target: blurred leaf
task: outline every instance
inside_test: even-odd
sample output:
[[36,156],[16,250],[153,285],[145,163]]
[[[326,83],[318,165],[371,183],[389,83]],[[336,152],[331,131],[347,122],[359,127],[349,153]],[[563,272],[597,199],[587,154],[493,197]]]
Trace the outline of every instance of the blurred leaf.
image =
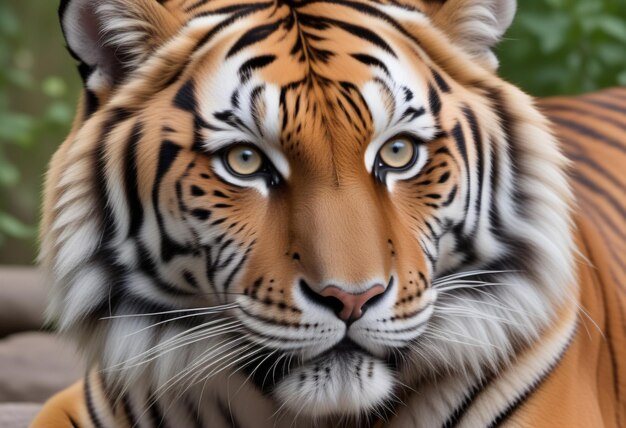
[[18,182],[20,174],[18,169],[13,165],[7,161],[0,152],[0,185],[5,186],[10,186],[14,185]]
[[64,102],[60,101],[56,101],[49,106],[45,114],[45,118],[52,123],[59,125],[66,125],[70,122],[72,118],[73,110]]
[[12,69],[5,70],[5,75],[10,84],[17,87],[24,89],[31,89],[34,85],[34,81],[32,76],[28,73],[18,69],[10,68]]
[[57,76],[49,76],[43,81],[42,85],[42,89],[45,94],[50,97],[57,98],[62,96],[66,94],[67,88],[66,84],[62,79]]
[[19,238],[24,239],[33,237],[36,233],[36,229],[32,227],[26,225],[14,217],[6,213],[0,212],[0,231],[7,235],[15,238]]
[[533,14],[531,15],[523,15],[520,19],[522,23],[530,33],[534,35],[538,38],[542,52],[548,54],[553,52],[562,46],[565,42],[570,23],[570,19],[566,16],[555,14],[545,15]]
[[[598,20],[599,27],[603,29],[605,33],[609,34],[620,41],[626,43],[626,20],[611,16],[604,15]],[[624,50],[622,55],[626,55],[626,47],[623,46]]]
[[16,113],[6,112],[0,116],[0,140],[15,144],[22,145],[29,141],[33,130],[36,124],[34,118],[27,115]]
[[541,2],[518,2],[518,15],[498,52],[503,77],[516,83],[532,94],[538,96],[581,93],[587,90],[616,85],[623,81],[622,73],[626,68],[626,18],[623,0],[545,0]]
[[604,6],[602,1],[596,0],[578,0],[574,3],[573,12],[575,13],[580,17],[585,18],[601,12]]
[[0,34],[7,36],[12,36],[16,35],[19,29],[19,23],[18,19],[13,10],[9,8],[5,5],[0,5]]
[[624,63],[624,57],[626,54],[626,47],[618,43],[607,43],[605,44],[601,44],[595,47],[596,53],[599,58],[606,64],[612,66],[618,65]]

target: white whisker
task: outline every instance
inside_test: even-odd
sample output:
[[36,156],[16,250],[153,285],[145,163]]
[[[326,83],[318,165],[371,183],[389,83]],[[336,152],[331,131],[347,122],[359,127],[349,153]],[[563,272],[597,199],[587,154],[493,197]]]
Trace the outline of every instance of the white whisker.
[[221,312],[229,309],[233,309],[239,306],[237,303],[231,303],[229,304],[219,305],[210,307],[196,308],[175,310],[158,312],[151,313],[135,314],[116,315],[104,317],[99,318],[99,320],[105,320],[125,318],[147,317],[152,316],[172,314],[187,312],[197,312],[206,311]]

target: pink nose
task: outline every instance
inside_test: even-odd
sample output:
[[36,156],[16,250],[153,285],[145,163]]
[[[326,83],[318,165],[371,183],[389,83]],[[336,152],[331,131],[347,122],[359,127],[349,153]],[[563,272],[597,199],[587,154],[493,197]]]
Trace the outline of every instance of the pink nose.
[[349,293],[335,286],[326,286],[319,294],[324,297],[333,297],[339,300],[343,306],[341,310],[338,314],[341,319],[345,321],[351,320],[355,320],[361,317],[364,305],[374,297],[381,294],[385,291],[385,286],[378,284],[361,293],[357,294]]

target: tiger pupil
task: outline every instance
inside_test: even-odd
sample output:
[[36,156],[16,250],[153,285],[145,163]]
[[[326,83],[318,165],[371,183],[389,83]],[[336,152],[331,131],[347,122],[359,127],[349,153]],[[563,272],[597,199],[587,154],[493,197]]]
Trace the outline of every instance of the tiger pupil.
[[401,142],[395,142],[393,145],[392,150],[394,154],[398,154],[400,152],[404,149],[405,149],[405,144]]

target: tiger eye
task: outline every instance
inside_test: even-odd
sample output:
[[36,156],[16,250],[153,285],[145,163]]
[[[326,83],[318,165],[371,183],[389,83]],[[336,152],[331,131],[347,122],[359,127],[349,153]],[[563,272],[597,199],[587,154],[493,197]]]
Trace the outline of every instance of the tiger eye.
[[380,159],[389,167],[398,169],[402,169],[410,164],[414,157],[415,147],[412,141],[407,138],[393,138],[383,145],[379,152]]
[[259,171],[263,163],[262,157],[259,151],[250,145],[239,145],[230,149],[227,154],[226,158],[228,165],[233,172],[239,175],[246,176],[252,175]]

